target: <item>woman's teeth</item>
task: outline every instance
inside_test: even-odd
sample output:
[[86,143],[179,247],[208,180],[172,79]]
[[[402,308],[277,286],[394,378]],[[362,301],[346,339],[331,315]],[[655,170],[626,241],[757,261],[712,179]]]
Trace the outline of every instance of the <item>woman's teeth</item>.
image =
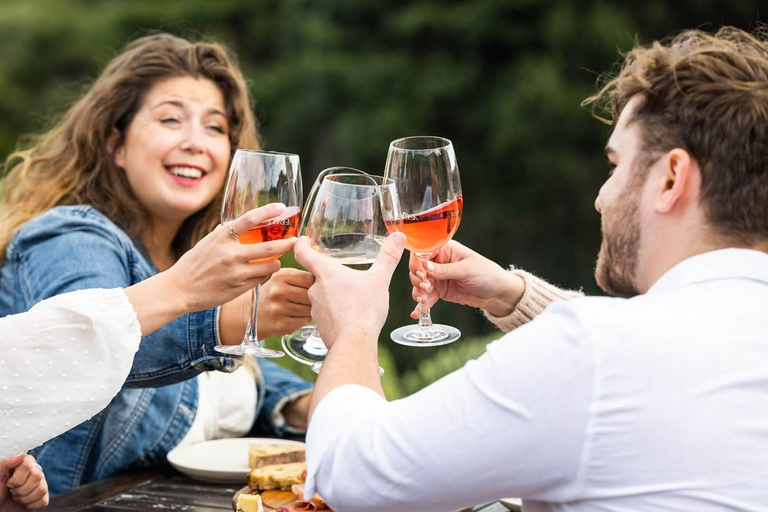
[[198,179],[203,176],[203,172],[199,169],[187,167],[170,167],[169,170],[173,175],[186,178],[194,179]]

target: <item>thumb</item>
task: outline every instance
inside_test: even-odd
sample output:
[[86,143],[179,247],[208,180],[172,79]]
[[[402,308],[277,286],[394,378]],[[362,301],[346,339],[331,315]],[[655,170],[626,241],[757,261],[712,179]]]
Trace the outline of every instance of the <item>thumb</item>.
[[7,476],[9,473],[23,462],[26,456],[26,453],[20,453],[20,454],[9,457],[0,461],[0,478]]
[[318,275],[319,269],[328,258],[312,248],[308,237],[302,235],[294,245],[294,257],[297,263],[298,263],[308,271],[316,276]]
[[387,237],[371,269],[374,272],[383,274],[389,281],[403,254],[406,238],[404,234],[400,232],[395,232]]

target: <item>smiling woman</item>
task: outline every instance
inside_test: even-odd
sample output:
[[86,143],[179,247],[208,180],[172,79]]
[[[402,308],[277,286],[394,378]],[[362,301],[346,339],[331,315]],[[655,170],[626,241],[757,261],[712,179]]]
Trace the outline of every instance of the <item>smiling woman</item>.
[[[164,33],[132,41],[109,65],[80,100],[68,110],[59,123],[28,148],[9,156],[0,212],[0,250],[5,255],[0,270],[0,288],[10,291],[0,295],[0,315],[24,312],[43,299],[83,288],[120,288],[134,285],[170,267],[218,224],[223,186],[231,156],[236,148],[259,149],[257,131],[243,77],[223,47],[210,43],[193,43]],[[237,344],[244,338],[240,299],[218,307],[188,314],[143,337],[123,389],[102,413],[32,451],[46,469],[52,494],[104,477],[133,465],[163,462],[168,451],[183,442],[248,434],[252,428],[269,434],[300,433],[305,427],[310,384],[270,362],[241,361],[213,351],[217,344]],[[259,306],[259,336],[288,333],[310,320],[307,289],[312,284],[312,275],[286,268],[272,275]]]
[[114,159],[118,167],[124,170],[127,179],[138,200],[146,210],[146,218],[150,235],[144,242],[154,262],[162,270],[170,267],[176,256],[159,242],[169,232],[176,233],[185,220],[211,203],[223,187],[231,150],[224,98],[219,88],[210,80],[186,76],[166,79],[152,87],[125,134],[125,143],[116,150]]

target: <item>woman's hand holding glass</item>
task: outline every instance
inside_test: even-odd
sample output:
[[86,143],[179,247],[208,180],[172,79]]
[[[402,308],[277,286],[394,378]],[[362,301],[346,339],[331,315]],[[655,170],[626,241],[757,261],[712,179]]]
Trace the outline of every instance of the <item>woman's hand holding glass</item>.
[[[295,238],[248,245],[242,244],[231,235],[227,226],[219,225],[188,251],[169,269],[126,289],[126,293],[140,319],[142,332],[146,336],[182,315],[192,312],[222,306],[220,320],[220,340],[225,344],[239,343],[243,336],[240,309],[240,296],[263,282],[280,269],[280,262],[272,258],[293,249]],[[276,203],[252,210],[232,221],[232,227],[241,233],[280,215],[286,210],[284,205]],[[270,259],[259,263],[249,263],[257,259]]]
[[[511,314],[525,291],[525,283],[521,277],[506,270],[494,262],[454,240],[452,240],[431,255],[425,269],[422,261],[412,252],[409,262],[409,276],[413,287],[412,298],[419,303],[423,303],[429,308],[439,299],[472,307],[484,309],[494,316],[502,317]],[[417,320],[420,315],[420,308],[418,304],[410,316]]]
[[[281,239],[260,244],[243,245],[229,233],[228,226],[219,225],[191,250],[182,255],[178,262],[163,274],[174,281],[174,290],[185,290],[177,296],[186,302],[185,311],[198,311],[218,306],[244,293],[263,282],[280,269],[280,262],[275,258],[293,249],[296,238]],[[242,232],[281,216],[286,210],[284,204],[276,203],[255,209],[232,221],[233,228]],[[254,260],[263,260],[259,263],[249,263]]]

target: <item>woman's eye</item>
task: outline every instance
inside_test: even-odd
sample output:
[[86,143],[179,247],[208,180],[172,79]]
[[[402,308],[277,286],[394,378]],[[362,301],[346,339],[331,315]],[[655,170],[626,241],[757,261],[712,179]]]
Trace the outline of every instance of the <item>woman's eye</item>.
[[218,125],[209,125],[209,129],[219,133],[221,134],[225,134],[227,132],[226,131],[222,126]]
[[179,122],[177,118],[171,117],[166,117],[161,119],[161,123],[166,124],[175,124]]
[[612,176],[616,168],[616,164],[612,163],[613,162],[608,162],[609,171],[608,174],[609,177]]

